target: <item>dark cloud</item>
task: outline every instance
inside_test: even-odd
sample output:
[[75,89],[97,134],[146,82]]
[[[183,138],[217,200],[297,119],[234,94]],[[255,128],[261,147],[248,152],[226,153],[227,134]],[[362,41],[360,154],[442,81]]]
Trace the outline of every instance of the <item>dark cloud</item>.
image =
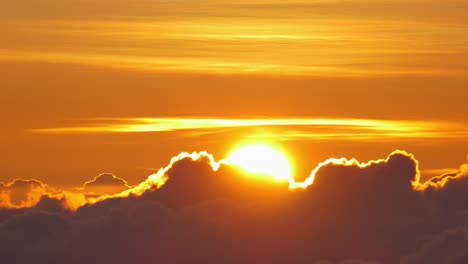
[[53,198],[42,198],[34,208],[0,211],[0,254],[6,263],[170,263],[314,263],[349,264],[378,263],[382,264],[445,263],[466,263],[466,249],[468,245],[468,217],[463,194],[468,192],[463,166],[457,176],[436,188],[418,189],[419,172],[417,160],[405,152],[396,151],[386,159],[364,165],[357,163],[344,164],[337,162],[321,166],[315,175],[315,182],[306,189],[288,190],[287,185],[270,179],[249,176],[227,165],[221,165],[216,171],[207,155],[196,159],[186,156],[176,160],[164,172],[167,179],[162,187],[149,188],[140,195],[129,193],[128,197],[117,197],[86,205],[73,212],[60,209],[61,201]]
[[465,227],[459,227],[445,231],[439,234],[433,236],[419,248],[416,252],[404,257],[401,262],[403,264],[417,264],[421,263],[428,264],[438,264],[440,263],[449,264],[468,263],[468,229]]
[[327,261],[323,260],[325,261],[321,261],[314,263],[317,264],[379,264],[379,262],[370,261],[360,260],[347,260],[339,262]]

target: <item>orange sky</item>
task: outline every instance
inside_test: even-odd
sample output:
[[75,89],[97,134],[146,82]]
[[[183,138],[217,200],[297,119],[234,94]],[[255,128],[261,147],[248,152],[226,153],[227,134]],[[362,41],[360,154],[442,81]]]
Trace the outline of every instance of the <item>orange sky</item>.
[[[295,164],[297,178],[305,178],[318,163],[330,157],[354,157],[364,160],[383,158],[396,148],[407,150],[415,155],[428,176],[448,169],[455,169],[466,160],[468,141],[467,133],[468,69],[468,19],[464,12],[468,7],[467,1],[457,0],[440,1],[416,0],[411,2],[396,0],[361,1],[186,1],[90,1],[20,0],[6,2],[0,11],[0,81],[1,88],[0,111],[2,122],[0,134],[2,183],[18,178],[35,178],[57,186],[76,187],[104,172],[113,173],[133,184],[138,183],[181,151],[207,150],[220,160],[236,146],[244,142],[276,144],[286,150]],[[206,120],[235,120],[229,125],[214,125]],[[150,127],[143,126],[138,118],[151,118]],[[258,120],[271,120],[268,125],[258,126]],[[378,125],[362,127],[362,120]],[[167,127],[167,120],[177,120],[175,130],[173,122]],[[119,132],[108,128],[123,127]],[[306,125],[296,120],[308,120]]]

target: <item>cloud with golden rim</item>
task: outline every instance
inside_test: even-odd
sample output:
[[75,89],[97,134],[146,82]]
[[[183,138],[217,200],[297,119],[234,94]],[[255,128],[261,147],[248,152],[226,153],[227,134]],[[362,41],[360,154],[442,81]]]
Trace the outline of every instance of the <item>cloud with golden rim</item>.
[[[142,196],[160,189],[164,189],[168,181],[171,181],[171,174],[179,164],[190,163],[196,163],[205,164],[207,170],[216,174],[222,168],[221,174],[238,167],[227,160],[216,161],[214,157],[206,151],[189,153],[183,152],[173,157],[167,166],[161,168],[155,173],[151,175],[144,181],[134,186],[130,186],[125,180],[109,173],[101,174],[91,180],[84,183],[82,188],[71,191],[61,191],[52,188],[38,180],[15,180],[9,183],[0,184],[0,192],[2,196],[0,207],[9,208],[25,208],[34,207],[44,197],[59,199],[65,208],[75,210],[86,204],[95,204],[109,199],[136,196]],[[459,172],[440,175],[423,182],[419,168],[419,163],[413,155],[401,150],[395,150],[386,159],[371,160],[367,162],[361,162],[356,159],[338,158],[331,158],[319,163],[303,181],[298,181],[292,176],[279,182],[279,186],[276,190],[287,189],[291,191],[300,190],[305,190],[314,185],[317,176],[330,167],[354,168],[364,170],[386,165],[397,160],[405,160],[410,164],[408,170],[409,176],[405,179],[407,184],[416,192],[424,192],[428,190],[443,190],[446,185],[458,186],[457,182],[465,182],[467,178],[467,164],[461,165]],[[246,184],[255,184],[255,180],[242,177],[241,181],[246,181]],[[275,182],[272,175],[266,182]],[[190,177],[196,182],[196,177]],[[250,172],[243,172],[244,175]]]
[[[411,264],[434,263],[464,263],[468,256],[466,252],[468,184],[465,163],[456,175],[444,175],[430,180],[428,186],[420,182],[418,161],[406,151],[394,151],[386,158],[362,162],[352,159],[330,159],[319,164],[302,186],[293,186],[262,178],[251,177],[222,161],[217,161],[208,152],[182,153],[172,158],[169,164],[140,184],[116,195],[103,195],[100,199],[88,198],[87,203],[73,211],[59,209],[63,205],[58,198],[44,197],[32,208],[0,208],[0,252],[4,261],[19,263],[49,263],[53,260],[70,263],[82,263],[90,259],[102,263],[112,261],[116,263],[151,263],[157,260],[163,263],[189,263],[195,259],[207,263],[283,263],[290,261],[297,263],[406,263]],[[116,176],[99,176],[89,182],[104,180],[119,181]],[[44,186],[38,182],[33,186]],[[432,183],[438,183],[435,189]]]

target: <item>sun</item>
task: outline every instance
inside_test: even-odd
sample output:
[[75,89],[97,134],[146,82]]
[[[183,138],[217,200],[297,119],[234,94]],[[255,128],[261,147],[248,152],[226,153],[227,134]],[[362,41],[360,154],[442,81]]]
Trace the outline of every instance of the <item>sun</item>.
[[277,180],[292,180],[292,169],[289,161],[283,153],[273,147],[262,145],[247,145],[249,146],[242,147],[234,151],[225,161],[226,163],[238,166],[242,169],[253,174],[270,175]]

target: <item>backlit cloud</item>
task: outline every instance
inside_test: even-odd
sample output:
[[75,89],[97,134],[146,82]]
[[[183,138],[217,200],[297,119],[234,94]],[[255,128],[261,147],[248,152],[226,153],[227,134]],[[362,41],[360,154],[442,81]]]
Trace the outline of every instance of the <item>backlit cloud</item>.
[[65,209],[69,209],[74,210],[86,203],[86,200],[83,194],[75,192],[64,191],[58,190],[38,180],[31,179],[29,180],[17,179],[8,183],[0,183],[0,208],[28,208],[36,206],[44,199],[56,199],[60,205]]
[[131,188],[131,187],[125,180],[118,177],[112,174],[105,173],[99,175],[93,179],[84,183],[83,188],[83,192],[94,195],[109,195],[119,193]]
[[41,198],[43,196],[53,192],[53,189],[39,181],[35,180],[23,180],[19,179],[12,182],[4,184],[0,182],[0,192],[1,196],[0,203],[0,207],[18,208],[25,207],[31,207],[37,204]]
[[52,198],[42,199],[38,206],[28,209],[0,209],[0,252],[4,261],[19,263],[49,263],[53,261],[72,263],[82,263],[91,258],[96,262],[131,263],[188,263],[195,260],[206,263],[284,263],[288,261],[296,263],[416,263],[463,263],[467,260],[466,249],[468,184],[464,173],[437,188],[419,188],[419,163],[410,153],[396,150],[386,158],[363,163],[352,159],[330,159],[320,164],[312,173],[314,180],[308,187],[288,191],[288,184],[250,176],[221,161],[217,163],[209,153],[183,153],[173,158],[168,165],[139,185],[118,195],[110,196],[83,206],[76,211],[58,210]]

